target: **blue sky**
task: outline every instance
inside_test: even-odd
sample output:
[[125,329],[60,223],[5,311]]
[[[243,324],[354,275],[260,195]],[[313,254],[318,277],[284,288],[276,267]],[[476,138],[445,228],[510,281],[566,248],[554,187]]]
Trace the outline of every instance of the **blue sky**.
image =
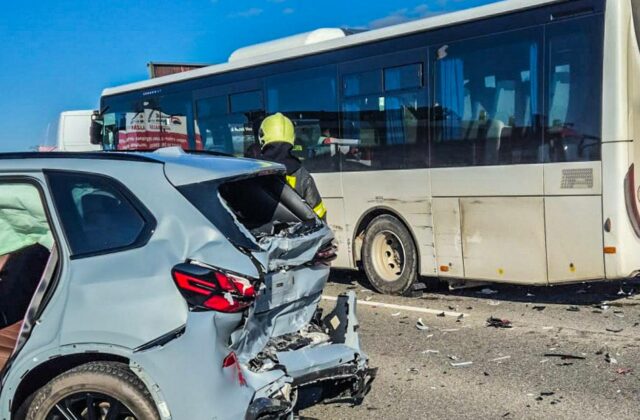
[[492,0],[416,0],[394,1],[358,0],[201,0],[90,0],[22,0],[5,2],[0,18],[0,119],[0,151],[25,150],[36,145],[54,142],[58,114],[65,110],[96,108],[103,88],[148,78],[146,65],[149,61],[215,63],[224,62],[234,49],[251,44],[323,27],[345,27],[375,28],[444,12],[488,3]]

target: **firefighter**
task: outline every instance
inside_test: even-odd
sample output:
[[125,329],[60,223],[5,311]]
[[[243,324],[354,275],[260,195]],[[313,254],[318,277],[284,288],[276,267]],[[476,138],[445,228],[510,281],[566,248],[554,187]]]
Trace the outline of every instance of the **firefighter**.
[[295,137],[295,132],[293,124],[290,119],[280,113],[276,113],[265,118],[260,127],[259,137],[261,148],[261,159],[282,164],[286,167],[286,181],[311,207],[318,217],[325,221],[327,211],[313,179],[309,173],[302,165],[299,159],[292,154]]

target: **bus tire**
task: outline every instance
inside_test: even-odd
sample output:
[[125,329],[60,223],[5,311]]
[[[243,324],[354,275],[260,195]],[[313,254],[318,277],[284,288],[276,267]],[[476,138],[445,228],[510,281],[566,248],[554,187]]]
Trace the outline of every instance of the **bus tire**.
[[366,229],[363,243],[362,258],[364,270],[371,285],[379,292],[385,294],[401,295],[406,293],[416,281],[418,268],[418,254],[412,236],[405,226],[397,218],[390,215],[382,215],[375,218]]
[[77,367],[60,375],[36,392],[28,407],[26,420],[43,420],[52,418],[54,414],[61,418],[81,418],[81,414],[92,410],[97,417],[113,415],[109,412],[113,410],[120,414],[114,417],[128,416],[139,419],[152,420],[159,420],[159,416],[152,398],[146,387],[142,382],[125,364],[112,362],[92,362]]

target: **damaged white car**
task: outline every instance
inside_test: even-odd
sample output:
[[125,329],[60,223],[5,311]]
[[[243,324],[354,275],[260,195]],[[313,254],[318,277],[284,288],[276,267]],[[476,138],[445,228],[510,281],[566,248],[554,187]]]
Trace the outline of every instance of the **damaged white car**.
[[0,419],[244,419],[292,418],[297,410],[321,401],[350,400],[358,404],[364,398],[375,375],[359,345],[354,294],[340,296],[335,309],[324,317],[318,307],[335,251],[331,232],[282,179],[282,166],[257,161],[186,153],[174,148],[150,153],[0,154]]

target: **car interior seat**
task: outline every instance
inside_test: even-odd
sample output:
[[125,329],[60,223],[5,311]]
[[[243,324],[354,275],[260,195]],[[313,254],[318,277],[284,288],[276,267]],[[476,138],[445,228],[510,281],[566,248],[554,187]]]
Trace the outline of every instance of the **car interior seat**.
[[40,282],[50,255],[49,249],[36,243],[13,253],[0,263],[0,367],[1,370],[12,353],[17,342],[24,317],[27,311],[32,298]]

